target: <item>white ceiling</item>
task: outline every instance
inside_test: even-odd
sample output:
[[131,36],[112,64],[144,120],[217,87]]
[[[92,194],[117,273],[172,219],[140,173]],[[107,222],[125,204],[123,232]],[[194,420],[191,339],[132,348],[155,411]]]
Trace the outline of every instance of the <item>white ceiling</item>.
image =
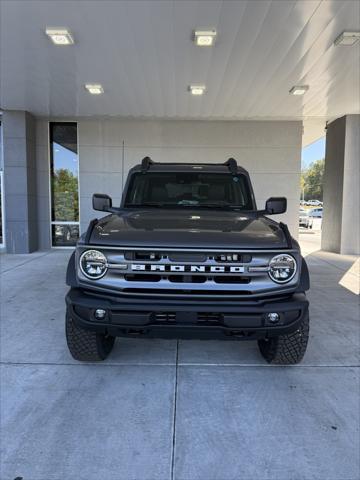
[[[25,109],[42,116],[68,116],[107,115],[143,117],[218,119],[303,119],[305,127],[304,145],[323,135],[324,122],[349,113],[360,113],[359,87],[360,67],[360,41],[354,47],[333,47],[333,40],[344,30],[360,30],[359,0],[315,0],[289,1],[285,0],[193,1],[176,0],[114,1],[7,1],[1,0],[1,104],[2,109]],[[46,26],[68,27],[74,35],[75,46],[55,47],[44,34]],[[211,27],[219,31],[215,48],[196,48],[191,40],[192,29]],[[205,83],[208,89],[204,97],[193,97],[186,91],[189,83]],[[91,96],[83,88],[84,83],[101,83],[106,91],[102,96]],[[294,97],[287,93],[294,84],[309,84],[310,88],[304,97]]]

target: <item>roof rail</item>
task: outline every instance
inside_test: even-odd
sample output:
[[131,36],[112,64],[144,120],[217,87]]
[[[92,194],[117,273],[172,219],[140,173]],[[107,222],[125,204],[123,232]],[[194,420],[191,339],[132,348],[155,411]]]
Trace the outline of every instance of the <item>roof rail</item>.
[[226,165],[233,176],[234,174],[234,176],[238,174],[238,168],[236,160],[234,158],[230,158],[224,163],[225,167]]
[[144,157],[141,163],[141,169],[142,173],[146,173],[150,167],[150,165],[154,164],[154,163],[151,159],[151,158],[147,156],[148,157]]

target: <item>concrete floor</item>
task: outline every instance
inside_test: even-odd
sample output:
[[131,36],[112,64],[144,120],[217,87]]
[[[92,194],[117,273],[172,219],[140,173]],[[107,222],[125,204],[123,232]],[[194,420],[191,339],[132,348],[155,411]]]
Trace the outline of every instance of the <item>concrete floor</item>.
[[309,296],[311,303],[311,337],[307,353],[301,365],[290,367],[276,367],[265,365],[254,342],[174,341],[119,339],[109,359],[102,364],[81,364],[74,361],[67,351],[64,334],[64,277],[69,251],[40,252],[33,255],[1,256],[2,280],[1,291],[2,315],[1,442],[2,480],[14,480],[17,476],[27,480],[198,480],[358,480],[360,476],[359,455],[359,317],[358,296],[354,293],[359,284],[359,278],[354,266],[356,259],[317,252],[317,234],[303,233],[301,239],[311,272],[312,286]]

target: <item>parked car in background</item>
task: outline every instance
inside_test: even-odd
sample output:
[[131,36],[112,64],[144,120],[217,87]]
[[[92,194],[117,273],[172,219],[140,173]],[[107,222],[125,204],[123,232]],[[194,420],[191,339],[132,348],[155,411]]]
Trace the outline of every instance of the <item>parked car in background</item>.
[[310,217],[309,212],[309,211],[302,208],[300,208],[299,211],[299,227],[303,227],[307,228],[312,229],[313,225],[313,219]]
[[310,217],[317,218],[322,218],[323,214],[323,209],[324,208],[321,207],[317,208],[311,209],[309,213]]
[[56,242],[56,246],[66,246],[73,245],[74,240],[76,241],[79,235],[78,225],[73,225],[59,224],[54,226],[54,231]]
[[306,203],[306,205],[310,206],[314,206],[319,207],[323,205],[323,203],[321,201],[317,200],[308,200]]

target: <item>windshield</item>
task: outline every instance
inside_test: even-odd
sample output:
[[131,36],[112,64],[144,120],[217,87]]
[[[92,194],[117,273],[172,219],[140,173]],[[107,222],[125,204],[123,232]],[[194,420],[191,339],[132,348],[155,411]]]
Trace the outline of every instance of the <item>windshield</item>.
[[233,176],[229,174],[190,172],[149,172],[145,174],[137,173],[132,175],[125,201],[125,207],[147,206],[176,207],[236,207],[245,210],[253,210],[254,206],[251,197],[247,179],[244,175]]

